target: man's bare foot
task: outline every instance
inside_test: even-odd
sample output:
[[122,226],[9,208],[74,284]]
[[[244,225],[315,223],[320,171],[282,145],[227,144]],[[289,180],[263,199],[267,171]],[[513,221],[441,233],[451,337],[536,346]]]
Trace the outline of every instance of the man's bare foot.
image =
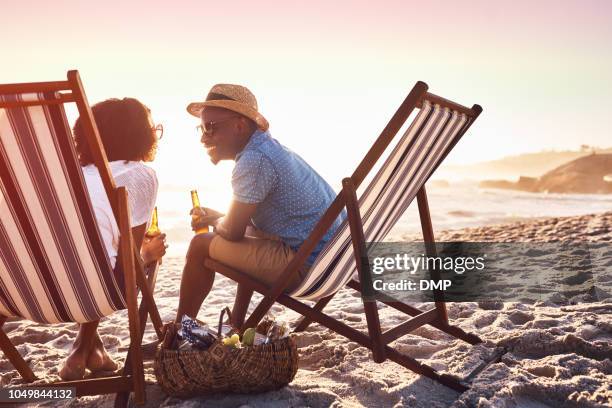
[[95,372],[103,372],[115,371],[118,369],[118,365],[109,355],[105,349],[101,340],[99,336],[95,336],[97,337],[94,339],[92,348],[87,359],[86,366],[90,371]]
[[83,350],[78,349],[74,349],[68,357],[64,363],[64,365],[59,372],[59,376],[65,381],[79,380],[83,378],[85,373],[86,363],[86,356]]

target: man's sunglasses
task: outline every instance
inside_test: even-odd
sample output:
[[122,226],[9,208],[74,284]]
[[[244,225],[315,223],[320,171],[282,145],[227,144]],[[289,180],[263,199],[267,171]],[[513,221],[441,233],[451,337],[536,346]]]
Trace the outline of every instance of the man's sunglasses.
[[221,123],[224,123],[229,121],[232,119],[240,117],[241,116],[235,115],[237,116],[232,116],[221,120],[204,122],[196,127],[197,132],[201,135],[205,134],[210,135],[212,135],[218,128]]

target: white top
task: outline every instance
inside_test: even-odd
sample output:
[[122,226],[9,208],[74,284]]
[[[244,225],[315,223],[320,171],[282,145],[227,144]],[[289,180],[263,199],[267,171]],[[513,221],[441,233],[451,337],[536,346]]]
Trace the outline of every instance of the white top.
[[[158,181],[154,170],[141,162],[119,160],[108,163],[117,187],[125,186],[128,192],[128,198],[131,214],[131,227],[149,223],[155,204],[158,187]],[[115,219],[100,176],[97,167],[92,164],[82,167],[84,177],[103,242],[113,268],[115,267],[119,244],[119,229]]]

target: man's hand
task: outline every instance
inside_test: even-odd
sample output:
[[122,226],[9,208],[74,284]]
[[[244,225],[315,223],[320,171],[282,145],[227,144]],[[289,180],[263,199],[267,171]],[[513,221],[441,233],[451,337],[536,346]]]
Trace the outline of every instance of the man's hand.
[[192,217],[191,226],[193,231],[195,231],[206,226],[216,226],[217,222],[224,214],[215,210],[205,207],[195,207],[189,212]]
[[218,220],[215,226],[215,233],[216,233],[226,240],[235,241],[242,239],[244,236],[246,228],[251,222],[251,217],[255,212],[258,204],[252,204],[242,203],[234,200],[231,202],[228,215],[218,219]]
[[148,265],[156,261],[160,261],[165,254],[168,246],[165,239],[167,235],[163,233],[152,237],[145,236],[141,249],[141,255],[143,259],[144,264]]

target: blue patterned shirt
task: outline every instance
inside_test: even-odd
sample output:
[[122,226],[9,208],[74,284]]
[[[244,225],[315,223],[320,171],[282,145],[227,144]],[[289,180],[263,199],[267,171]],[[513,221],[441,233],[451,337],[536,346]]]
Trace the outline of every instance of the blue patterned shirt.
[[[298,155],[282,145],[267,132],[258,130],[253,133],[244,149],[236,157],[232,177],[233,199],[241,203],[258,204],[252,219],[253,224],[260,230],[277,236],[295,251],[301,246],[323,214],[337,195],[328,183]],[[318,254],[333,235],[344,217],[340,216],[335,222],[307,259],[307,263],[312,265]]]

